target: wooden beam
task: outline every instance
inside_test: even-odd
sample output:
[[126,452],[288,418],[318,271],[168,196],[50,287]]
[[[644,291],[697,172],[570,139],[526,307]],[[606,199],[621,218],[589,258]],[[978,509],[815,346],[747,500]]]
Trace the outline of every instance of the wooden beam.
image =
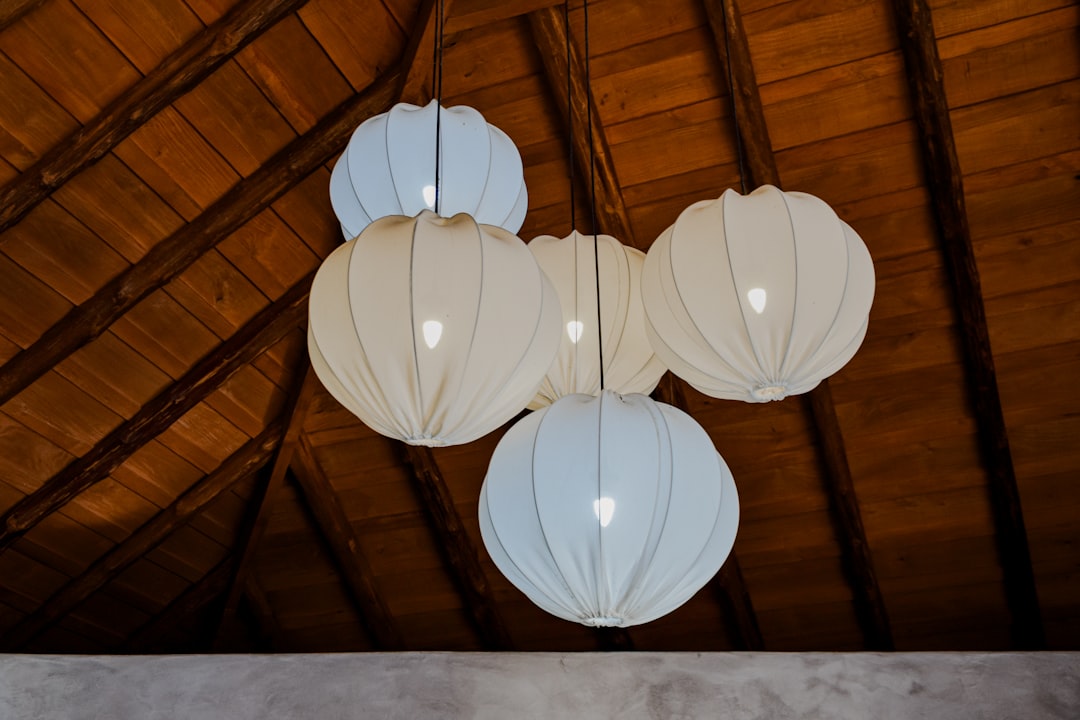
[[713,36],[721,70],[736,100],[734,114],[739,127],[750,189],[768,183],[780,188],[780,178],[776,166],[747,39],[736,0],[702,0]]
[[823,467],[823,476],[829,498],[829,507],[841,545],[844,571],[854,591],[853,599],[868,650],[894,650],[890,623],[876,577],[872,556],[861,519],[861,514],[850,471],[842,434],[836,413],[828,381],[824,381],[804,397],[804,409],[809,410],[816,433],[819,454]]
[[562,0],[516,0],[510,3],[503,0],[466,0],[459,3],[452,15],[448,13],[445,26],[447,35],[453,35],[467,30],[508,20],[539,9],[563,5]]
[[[893,648],[892,633],[863,526],[841,432],[827,379],[801,399],[805,410],[810,413],[830,504],[830,510],[841,545],[845,568],[852,585],[855,607],[869,649],[888,650]],[[745,33],[736,0],[703,0],[721,65],[730,84],[729,91],[735,100],[735,116],[752,185],[771,184],[781,188],[780,175],[776,166]]]
[[25,15],[31,12],[44,4],[45,0],[0,0],[0,33],[4,30],[15,23]]
[[922,142],[924,168],[934,207],[938,235],[953,292],[963,350],[969,395],[976,421],[981,457],[988,476],[988,489],[995,522],[998,553],[1003,571],[1006,597],[1011,616],[1011,642],[1016,649],[1033,650],[1045,647],[1045,636],[1022,509],[998,387],[977,266],[966,211],[962,175],[955,144],[930,7],[925,0],[893,0],[894,11]]
[[152,117],[196,86],[240,50],[285,16],[303,6],[308,0],[244,0],[167,57],[156,67],[111,103],[84,126],[54,147],[0,191],[0,233],[12,226],[69,179],[102,157]]
[[93,563],[80,575],[67,583],[32,613],[3,636],[0,646],[8,652],[20,649],[149,552],[233,486],[267,463],[282,436],[283,420],[279,418],[226,459],[218,468],[191,487],[123,541]]
[[259,313],[228,340],[193,366],[187,373],[144,405],[136,414],[101,439],[88,453],[73,461],[36,491],[20,500],[0,518],[0,550],[5,549],[50,513],[106,477],[137,450],[166,429],[220,386],[229,376],[273,345],[289,331],[303,324],[312,275],[309,275]]
[[284,482],[285,476],[294,456],[303,423],[318,384],[318,380],[305,353],[303,360],[303,369],[298,373],[284,410],[284,417],[288,418],[286,429],[276,450],[268,477],[251,499],[251,516],[233,552],[238,559],[215,634],[214,647],[219,649],[224,640],[224,631],[230,627],[236,615],[240,600],[247,588],[247,581],[254,558],[269,521],[271,508]]
[[401,72],[396,68],[383,75],[363,92],[344,102],[307,132],[290,143],[252,174],[239,182],[196,218],[153,247],[142,259],[109,281],[88,300],[71,310],[29,347],[18,352],[0,370],[0,404],[4,403],[65,358],[96,337],[145,297],[180,274],[207,251],[266,208],[296,183],[327,162],[345,145],[356,126],[372,115],[386,110],[394,103]]
[[729,621],[728,632],[737,650],[761,651],[765,649],[763,639],[745,582],[737,556],[733,551],[710,584],[724,609],[724,615]]
[[[590,146],[595,160],[597,222],[599,231],[616,237],[624,243],[637,247],[603,128],[595,109],[597,105],[586,82],[585,66],[576,42],[569,42],[569,61],[565,14],[560,8],[548,7],[531,12],[528,17],[533,39],[542,60],[546,77],[553,97],[563,118],[572,118],[572,130],[567,133],[586,191],[590,191]],[[592,131],[590,136],[588,118],[590,102],[594,109],[592,113]],[[571,98],[567,99],[567,77],[568,67],[571,86]]]
[[258,648],[259,652],[274,652],[280,650],[279,631],[278,623],[268,597],[254,575],[248,574],[244,581],[243,598],[254,622]]
[[466,531],[451,494],[430,448],[399,443],[411,468],[414,487],[435,531],[439,546],[453,570],[452,575],[456,585],[464,597],[466,606],[486,648],[492,650],[511,650],[513,646],[509,633],[499,614],[493,590],[481,565],[479,553]]
[[118,648],[127,653],[142,653],[155,649],[163,636],[181,626],[225,592],[235,561],[232,555],[223,560],[205,576],[182,593],[160,613],[141,627]]
[[399,94],[399,102],[406,102],[424,106],[434,97],[431,86],[433,65],[435,55],[434,42],[437,29],[436,2],[441,1],[444,19],[449,13],[453,0],[422,0],[404,56],[410,59],[403,77]]
[[320,531],[330,547],[356,606],[361,620],[367,628],[376,648],[382,650],[402,650],[404,643],[391,613],[379,595],[374,583],[374,574],[361,548],[359,540],[346,515],[336,492],[323,472],[305,435],[301,435],[293,470],[304,497],[315,518]]

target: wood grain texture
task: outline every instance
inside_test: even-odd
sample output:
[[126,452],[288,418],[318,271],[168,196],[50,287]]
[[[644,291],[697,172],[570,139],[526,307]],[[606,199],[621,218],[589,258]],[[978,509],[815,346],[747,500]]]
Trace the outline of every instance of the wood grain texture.
[[510,650],[514,645],[499,613],[492,589],[479,560],[479,552],[466,532],[441,471],[430,449],[402,443],[402,454],[411,467],[414,487],[433,526],[441,548],[454,572],[455,582],[464,596],[466,605],[487,649],[496,650]]
[[204,478],[147,522],[126,539],[96,561],[80,575],[66,584],[0,640],[0,646],[9,651],[19,650],[53,623],[70,612],[91,595],[145,555],[225,492],[266,463],[281,440],[284,421],[279,419],[233,454],[216,470]]
[[373,85],[344,103],[308,132],[290,143],[253,174],[238,183],[203,213],[155,246],[138,262],[111,280],[88,300],[71,310],[29,347],[19,352],[0,368],[0,404],[14,396],[65,357],[96,337],[146,296],[185,270],[208,250],[260,212],[339,151],[358,124],[372,115],[387,110],[395,101],[400,72],[396,69],[385,74]]
[[302,435],[296,458],[295,475],[308,505],[316,519],[321,533],[332,551],[362,620],[377,648],[381,650],[400,650],[405,648],[401,633],[390,611],[382,599],[374,582],[374,573],[363,551],[358,537],[343,510],[338,496],[315,459],[310,445]]
[[0,531],[0,549],[8,547],[47,515],[105,477],[145,444],[165,430],[224,383],[233,372],[250,362],[302,322],[307,308],[311,276],[303,280],[276,302],[268,306],[225,343],[190,369],[183,377],[150,400],[138,412],[107,435],[87,453],[71,463],[37,490],[23,499],[4,514]]
[[25,15],[31,12],[46,2],[46,0],[0,0],[0,32],[15,23]]
[[1000,397],[982,297],[979,275],[966,211],[963,178],[957,154],[936,40],[929,5],[923,0],[893,0],[893,6],[922,141],[923,157],[941,244],[955,298],[967,374],[968,389],[977,424],[982,456],[988,475],[988,487],[997,530],[998,551],[1005,575],[1005,590],[1012,618],[1011,637],[1016,649],[1038,649],[1046,645],[1024,519]]
[[0,191],[0,233],[17,222],[71,177],[108,152],[148,120],[194,87],[281,18],[303,6],[307,0],[246,0],[172,54],[107,107],[96,117],[39,159],[34,165]]
[[[565,14],[556,8],[548,7],[531,12],[528,17],[533,39],[539,51],[553,99],[563,118],[569,118],[568,137],[586,194],[591,193],[592,178],[595,172],[596,231],[612,235],[628,245],[637,247],[610,152],[591,89],[586,82],[585,63],[575,41],[568,39]],[[588,207],[579,209],[579,216],[588,217]],[[571,86],[567,97],[568,72]]]

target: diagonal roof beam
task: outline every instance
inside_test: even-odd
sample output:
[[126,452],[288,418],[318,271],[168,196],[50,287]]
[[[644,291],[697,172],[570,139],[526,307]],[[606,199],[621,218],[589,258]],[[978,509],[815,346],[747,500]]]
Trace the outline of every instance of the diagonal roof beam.
[[237,370],[264,352],[290,331],[303,324],[312,275],[309,275],[249,321],[228,340],[198,362],[179,379],[148,402],[134,415],[100,440],[89,452],[73,461],[38,489],[18,502],[0,517],[0,551],[8,547],[50,513],[68,502],[88,488],[104,479],[137,450],[165,430],[219,387]]
[[88,123],[44,154],[39,160],[0,191],[0,233],[12,226],[69,179],[102,157],[152,117],[192,89],[244,47],[285,16],[303,6],[308,0],[244,0],[171,54],[159,65],[117,98]]
[[396,68],[383,75],[365,90],[344,102],[306,133],[292,141],[252,174],[239,182],[196,218],[150,249],[144,257],[108,282],[89,299],[71,310],[29,347],[16,354],[0,370],[0,404],[4,403],[69,355],[98,336],[142,299],[180,274],[206,252],[263,210],[297,183],[331,159],[345,144],[357,125],[372,115],[386,111],[397,97],[401,72]]
[[284,416],[288,418],[286,429],[276,450],[268,478],[252,497],[250,509],[251,516],[233,554],[238,558],[215,634],[214,644],[217,649],[224,641],[224,633],[235,618],[240,600],[248,587],[247,581],[256,553],[269,521],[271,510],[296,451],[302,426],[318,383],[305,353],[303,360],[303,370],[298,374],[285,406]]
[[922,142],[925,173],[932,197],[939,240],[945,259],[956,305],[970,397],[976,421],[981,456],[988,475],[988,487],[996,529],[996,541],[1003,572],[1007,602],[1012,617],[1011,640],[1015,648],[1029,650],[1045,648],[1045,637],[1027,536],[994,365],[976,260],[966,213],[962,174],[957,154],[930,9],[925,0],[894,0],[893,7]]
[[93,563],[79,576],[71,580],[0,639],[0,645],[6,652],[20,649],[149,552],[237,483],[268,462],[275,448],[281,442],[284,419],[278,418],[224,461],[216,470],[200,480],[123,541]]
[[25,15],[31,12],[44,4],[45,0],[0,0],[0,33],[4,30],[15,23]]
[[[813,421],[832,515],[841,543],[845,567],[853,588],[856,611],[869,649],[888,650],[894,646],[890,624],[877,580],[851,476],[841,431],[827,379],[801,400]],[[730,91],[735,100],[735,119],[741,132],[741,139],[752,186],[771,184],[781,187],[780,178],[773,154],[745,31],[736,0],[702,0],[713,33],[721,67],[730,72]]]
[[499,614],[493,590],[480,563],[478,551],[466,531],[447,485],[430,448],[401,444],[405,458],[412,469],[413,485],[434,528],[439,545],[452,569],[455,582],[464,597],[466,606],[486,648],[492,650],[512,650],[513,646],[509,633]]
[[210,572],[182,593],[159,614],[149,620],[132,635],[120,645],[120,649],[127,653],[142,653],[155,648],[163,636],[172,631],[195,615],[225,592],[236,561],[235,555],[224,559]]
[[[406,57],[412,58],[402,80],[398,101],[422,105],[434,97],[431,91],[432,71],[435,55],[434,41],[437,30],[436,0],[422,0],[405,53]],[[444,22],[450,11],[452,0],[441,0]]]
[[[602,231],[634,246],[632,229],[603,128],[595,111],[597,105],[586,82],[585,66],[576,43],[568,40],[565,14],[560,8],[546,7],[529,13],[528,18],[534,42],[539,52],[552,96],[558,106],[562,118],[572,120],[572,133],[568,127],[567,138],[572,145],[579,172],[585,183],[589,183],[591,175],[590,154],[595,158],[597,221]],[[571,84],[571,98],[567,99],[567,84],[568,70]],[[589,132],[589,106],[593,107],[591,136]]]
[[347,517],[336,492],[319,465],[306,436],[301,435],[293,466],[293,473],[314,516],[319,529],[329,546],[337,563],[356,606],[361,621],[367,629],[377,650],[400,650],[404,648],[404,641],[389,609],[380,596],[374,582],[374,573],[360,545],[359,539]]

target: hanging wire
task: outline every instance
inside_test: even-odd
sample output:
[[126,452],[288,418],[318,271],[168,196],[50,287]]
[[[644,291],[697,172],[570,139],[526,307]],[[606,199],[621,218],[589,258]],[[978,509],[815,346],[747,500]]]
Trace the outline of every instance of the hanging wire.
[[440,180],[441,140],[442,90],[443,60],[443,22],[444,0],[435,0],[435,18],[433,64],[432,77],[432,94],[436,101],[435,173],[434,192],[434,209],[436,214],[441,214],[441,184]]
[[746,195],[747,191],[744,161],[744,151],[738,114],[737,100],[732,68],[733,66],[730,49],[729,26],[728,14],[725,6],[723,24],[725,53],[727,69],[729,94],[731,102],[731,109],[734,125],[738,166],[741,194]]
[[571,39],[570,10],[570,0],[564,0],[564,33],[566,40],[566,87],[567,111],[568,157],[570,193],[571,232],[576,230],[576,203],[575,182],[573,128],[574,130],[572,95],[572,62]]
[[591,85],[588,0],[583,1],[584,29],[584,54],[587,120],[587,129],[589,144],[589,164],[591,228],[593,235],[596,297],[600,390],[605,389],[605,382],[600,297],[600,278],[598,240],[599,232],[596,208],[596,188],[595,155],[593,128],[593,107]]

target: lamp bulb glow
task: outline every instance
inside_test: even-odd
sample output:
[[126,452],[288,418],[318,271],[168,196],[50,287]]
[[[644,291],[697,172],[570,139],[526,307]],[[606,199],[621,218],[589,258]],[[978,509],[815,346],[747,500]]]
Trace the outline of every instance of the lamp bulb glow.
[[434,185],[427,185],[422,188],[422,194],[424,201],[428,208],[433,210],[435,209],[436,193],[436,189]]
[[429,349],[434,349],[439,342],[443,331],[443,324],[435,320],[428,320],[423,323],[422,330],[425,343]]
[[579,341],[583,333],[584,325],[581,321],[574,320],[566,324],[567,333],[571,342],[575,344]]
[[593,512],[599,521],[602,528],[609,525],[613,517],[615,506],[615,502],[613,498],[605,496],[593,501]]
[[766,292],[763,288],[753,288],[748,291],[747,296],[752,308],[759,314],[763,313],[766,305],[766,301],[767,297]]

